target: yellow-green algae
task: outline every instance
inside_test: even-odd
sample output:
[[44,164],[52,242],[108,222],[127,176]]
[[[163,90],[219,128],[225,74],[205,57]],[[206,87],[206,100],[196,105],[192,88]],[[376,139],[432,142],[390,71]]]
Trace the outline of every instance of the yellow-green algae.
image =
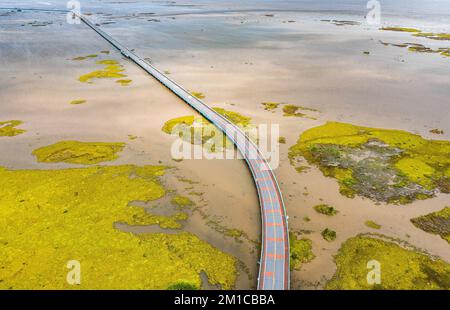
[[298,110],[309,111],[317,112],[317,110],[311,108],[305,107],[289,104],[290,105],[285,105],[283,108],[284,116],[291,116],[308,118],[312,119],[316,119],[317,118],[313,117],[301,112],[298,112]]
[[365,223],[365,227],[366,226],[370,228],[376,229],[380,229],[381,227],[381,225],[380,225],[375,222],[371,220],[367,220]]
[[389,31],[405,32],[416,33],[418,33],[422,31],[414,28],[400,27],[384,27],[380,29],[382,30]]
[[90,58],[95,58],[99,55],[95,54],[91,54],[89,55],[76,57],[71,60],[79,61],[84,60]]
[[[176,134],[184,140],[193,144],[197,144],[202,145],[209,152],[221,152],[224,148],[229,149],[233,148],[233,143],[228,139],[224,133],[206,119],[198,116],[191,115],[189,116],[183,116],[166,121],[162,128],[162,131],[169,134]],[[216,107],[214,110],[232,122],[243,128],[250,128],[251,124],[251,118],[242,115],[236,112]]]
[[124,68],[116,60],[100,60],[102,61],[97,61],[96,64],[102,65],[104,66],[103,70],[97,70],[86,74],[79,77],[79,81],[82,82],[92,82],[93,79],[114,78],[118,78],[127,77],[125,76],[127,75],[120,73],[124,71]]
[[278,142],[281,144],[285,144],[286,142],[286,138],[281,136],[278,138]]
[[[427,254],[407,249],[393,242],[389,242],[378,238],[360,235],[349,239],[342,245],[335,259],[337,270],[335,274],[332,278],[326,285],[326,289],[351,290],[358,289],[380,289],[401,290],[450,289],[450,265],[441,259],[429,257]],[[381,284],[369,284],[367,280],[369,270],[367,266],[368,262],[374,260],[380,262],[381,274]]]
[[127,86],[133,81],[129,79],[119,79],[121,80],[116,80],[116,84],[117,83],[121,84],[121,86]]
[[426,215],[411,219],[411,222],[417,227],[429,233],[436,234],[440,236],[450,244],[450,207],[446,207],[439,211],[431,213]]
[[179,195],[176,195],[171,199],[171,203],[179,207],[186,207],[194,205],[194,203],[187,197]]
[[448,33],[427,33],[419,32],[421,33],[417,33],[413,34],[413,36],[420,37],[425,37],[429,39],[438,40],[450,40],[450,34]]
[[323,239],[329,242],[333,241],[335,240],[337,235],[336,232],[328,228],[325,228],[321,233]]
[[261,103],[264,107],[265,110],[275,110],[280,104],[281,103],[273,102],[265,102]]
[[0,122],[0,137],[2,136],[6,136],[10,137],[19,135],[27,131],[24,131],[26,130],[15,128],[19,126],[23,123],[23,122],[19,120],[7,120],[9,121],[4,121]]
[[391,43],[380,41],[383,45],[388,46],[392,46],[404,48],[408,48],[408,51],[420,53],[425,53],[440,54],[447,57],[450,57],[450,48],[442,48],[434,49],[430,48],[418,43],[407,43],[399,44]]
[[191,95],[197,98],[198,99],[204,99],[205,97],[205,95],[201,92],[197,92],[193,91],[192,93],[191,91]]
[[425,199],[433,196],[436,190],[446,193],[450,193],[450,142],[442,140],[427,140],[418,135],[404,131],[372,128],[337,122],[329,122],[324,125],[312,128],[304,132],[295,145],[291,147],[289,156],[293,165],[297,156],[304,156],[308,161],[318,166],[324,175],[336,178],[339,182],[340,192],[348,197],[352,197],[357,194],[379,201],[384,201],[396,203],[407,203],[417,199]]
[[314,205],[314,210],[319,213],[322,214],[329,216],[333,216],[337,214],[338,212],[335,208],[326,204],[320,204],[315,206]]
[[304,238],[300,239],[297,238],[296,234],[290,232],[289,236],[290,244],[290,266],[291,270],[300,270],[303,263],[307,263],[311,261],[316,257],[312,250],[312,240]]
[[69,141],[61,141],[54,144],[38,148],[31,153],[36,156],[38,162],[53,163],[58,163],[60,162],[78,164],[96,164],[102,162],[116,160],[119,156],[116,154],[124,149],[125,143],[119,142],[112,143],[106,142],[91,142]]
[[87,102],[87,100],[81,99],[76,99],[78,100],[73,100],[69,103],[73,105],[78,105],[83,104]]
[[251,118],[240,114],[240,113],[232,111],[217,107],[216,107],[212,109],[216,110],[215,111],[223,116],[233,123],[237,125],[239,125],[243,127],[249,126],[251,122]]
[[[10,170],[0,167],[0,252],[0,288],[5,289],[167,289],[181,282],[199,288],[201,284],[200,272],[205,272],[210,283],[226,289],[232,288],[236,278],[236,259],[222,252],[191,234],[186,232],[175,234],[154,233],[138,235],[122,232],[114,228],[114,224],[119,222],[131,225],[145,225],[154,223],[155,219],[142,208],[129,206],[129,201],[146,201],[155,200],[165,195],[165,190],[158,179],[166,170],[161,166],[126,166],[99,166],[84,168],[56,170]],[[81,263],[81,285],[73,286],[66,283],[67,262],[74,259]]]

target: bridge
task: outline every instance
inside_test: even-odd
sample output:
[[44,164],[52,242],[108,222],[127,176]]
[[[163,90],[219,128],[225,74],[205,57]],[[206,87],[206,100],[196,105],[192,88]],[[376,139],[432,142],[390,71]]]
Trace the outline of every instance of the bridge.
[[[152,65],[138,56],[90,21],[87,17],[79,13],[73,12],[79,17],[81,21],[97,33],[119,51],[124,56],[139,66],[177,96],[207,119],[223,132],[232,141],[243,156],[252,175],[257,190],[261,212],[262,232],[258,282],[257,288],[261,290],[287,290],[290,286],[290,256],[288,226],[286,212],[281,192],[274,173],[255,143],[237,126],[211,108],[199,99],[195,97]],[[69,10],[2,8],[7,9],[70,13]]]

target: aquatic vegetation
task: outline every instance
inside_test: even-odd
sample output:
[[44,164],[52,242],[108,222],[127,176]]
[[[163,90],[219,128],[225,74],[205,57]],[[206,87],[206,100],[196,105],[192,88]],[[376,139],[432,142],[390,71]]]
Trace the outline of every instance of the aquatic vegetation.
[[371,220],[367,220],[365,223],[366,226],[370,228],[376,229],[380,229],[381,227],[382,226],[378,224]]
[[444,134],[444,131],[439,129],[433,129],[428,131],[431,133],[436,134]]
[[191,283],[183,282],[177,282],[173,284],[172,284],[167,287],[167,290],[199,290],[199,287]]
[[224,234],[229,237],[232,237],[237,239],[243,236],[244,234],[245,233],[241,230],[237,229],[226,229],[225,233]]
[[121,80],[116,80],[116,84],[117,83],[121,84],[121,86],[127,86],[133,81],[129,79],[119,79]]
[[303,217],[303,220],[306,222],[310,222],[311,220],[308,216],[304,216],[306,217]]
[[333,241],[335,240],[337,235],[336,232],[328,228],[325,228],[321,233],[323,239],[329,242]]
[[326,204],[322,204],[314,206],[314,210],[319,213],[322,214],[329,216],[333,216],[337,214],[338,212],[335,208]]
[[413,34],[413,36],[420,37],[424,37],[429,39],[438,40],[450,40],[450,34],[448,33],[427,33],[419,32],[421,33],[417,33]]
[[194,205],[194,203],[187,197],[179,195],[176,195],[171,199],[171,203],[179,207],[186,207]]
[[98,142],[63,141],[61,141],[54,144],[42,147],[35,150],[31,153],[37,158],[38,162],[53,163],[61,163],[59,162],[78,164],[85,164],[89,165],[107,161],[112,161],[120,157],[116,154],[122,151],[125,146],[125,143],[117,142],[118,143]]
[[446,207],[439,211],[431,213],[426,215],[411,219],[411,222],[417,227],[429,233],[436,234],[440,236],[445,240],[450,243],[450,207]]
[[[433,258],[426,254],[403,247],[396,243],[383,240],[381,237],[373,237],[361,235],[349,239],[343,244],[335,258],[335,262],[337,266],[337,270],[333,277],[326,285],[326,289],[348,290],[371,289],[404,290],[444,289],[446,290],[450,289],[450,264],[438,258]],[[381,284],[369,284],[367,280],[369,270],[367,263],[371,261],[376,261],[380,263],[381,269]]]
[[328,22],[333,24],[337,26],[351,26],[360,25],[361,23],[356,21],[342,20],[335,20],[323,19],[322,22]]
[[100,52],[100,53],[107,54],[111,53],[110,52],[109,50],[103,50],[101,51]]
[[218,113],[220,114],[236,125],[239,125],[243,127],[249,126],[251,122],[251,118],[246,116],[244,116],[239,113],[221,108],[217,107],[212,108]]
[[411,43],[397,44],[380,41],[380,43],[386,46],[392,46],[404,48],[408,48],[408,51],[422,53],[424,53],[439,54],[443,56],[450,57],[450,48],[443,48],[433,49],[429,47],[424,46],[423,44],[415,43]]
[[304,238],[300,239],[297,238],[296,234],[289,232],[290,250],[290,266],[291,270],[300,270],[302,264],[307,263],[311,261],[316,257],[312,250],[312,240]]
[[281,136],[278,138],[278,142],[281,144],[285,144],[286,142],[286,138]]
[[389,31],[406,32],[415,33],[419,33],[422,31],[414,28],[398,27],[384,27],[380,29],[382,30]]
[[19,135],[27,131],[17,128],[16,127],[20,126],[23,122],[19,120],[9,120],[7,121],[1,121],[0,124],[0,137],[5,136],[6,136],[10,137]]
[[278,108],[278,106],[282,103],[272,102],[264,102],[262,103],[261,103],[264,107],[265,110],[274,110]]
[[370,55],[370,52],[368,51],[364,51],[363,54],[366,55]]
[[172,73],[168,70],[165,70],[163,73],[167,75],[171,74]]
[[191,91],[191,95],[197,98],[198,99],[204,99],[205,97],[205,95],[204,94],[200,92],[194,92],[196,91],[192,92]]
[[71,60],[78,61],[84,60],[90,58],[95,58],[99,56],[96,54],[91,54],[89,55],[76,57]]
[[139,137],[138,136],[129,134],[128,137],[129,140],[135,140]]
[[[207,151],[212,153],[217,152],[221,152],[225,149],[233,149],[233,143],[228,139],[224,133],[206,119],[198,116],[191,115],[176,118],[166,121],[162,128],[162,131],[168,134],[177,135],[185,141],[197,145],[202,145]],[[245,129],[251,129],[251,118],[242,115],[236,112],[216,107],[214,110],[232,122]]]
[[300,137],[296,144],[290,148],[289,156],[292,165],[296,163],[296,158],[302,156],[310,163],[318,166],[324,175],[338,180],[341,194],[351,198],[357,195],[363,196],[377,201],[406,204],[416,199],[424,199],[433,197],[436,191],[450,193],[450,141],[427,140],[418,135],[403,131],[364,127],[343,123],[329,122],[324,125],[307,130]]
[[[151,201],[163,197],[166,191],[159,180],[166,170],[161,166],[126,166],[99,166],[83,168],[54,170],[11,170],[0,168],[0,239],[0,288],[5,289],[165,289],[181,282],[200,288],[201,283],[200,272],[205,272],[211,285],[219,285],[226,290],[232,288],[236,279],[236,259],[211,246],[194,235],[186,232],[173,234],[155,233],[138,235],[121,231],[115,228],[115,223],[125,223],[129,225],[146,225],[154,223],[155,219],[142,208],[128,205],[132,201]],[[81,285],[72,286],[67,283],[67,262],[74,259],[81,263]]]
[[87,100],[81,99],[76,99],[78,100],[73,100],[69,103],[73,105],[78,105],[83,104],[87,102]]
[[289,104],[290,105],[285,105],[283,108],[284,116],[291,116],[308,118],[312,119],[316,119],[317,118],[313,117],[301,112],[298,112],[298,110],[308,111],[319,112],[315,109]]
[[96,64],[103,65],[105,69],[101,70],[97,70],[86,74],[79,77],[79,81],[82,82],[87,82],[91,83],[93,79],[114,78],[119,78],[126,77],[126,75],[121,73],[125,70],[116,60],[101,60],[96,62]]

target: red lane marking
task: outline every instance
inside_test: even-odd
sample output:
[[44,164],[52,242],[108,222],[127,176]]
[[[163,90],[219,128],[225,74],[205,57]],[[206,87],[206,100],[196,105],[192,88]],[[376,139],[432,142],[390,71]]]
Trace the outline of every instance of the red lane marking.
[[266,224],[268,225],[266,226],[283,226],[283,223],[281,223],[270,222]]
[[281,210],[279,209],[265,209],[265,212],[268,213],[281,213]]
[[277,242],[282,242],[285,240],[282,238],[278,238],[268,237],[267,239],[268,241]]
[[264,275],[268,277],[273,277],[274,275],[274,273],[272,272],[265,272]]
[[284,257],[284,254],[280,254],[268,253],[267,255],[268,257],[276,260],[280,260],[284,259],[285,255]]
[[260,181],[266,181],[271,179],[267,177],[265,178],[258,178],[255,180]]

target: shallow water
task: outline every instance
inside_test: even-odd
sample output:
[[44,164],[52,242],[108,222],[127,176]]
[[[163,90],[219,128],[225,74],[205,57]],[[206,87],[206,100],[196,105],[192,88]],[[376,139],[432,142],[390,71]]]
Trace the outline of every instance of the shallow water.
[[[204,93],[206,103],[251,116],[254,124],[270,122],[280,124],[280,135],[286,137],[287,143],[281,146],[281,165],[275,170],[284,195],[292,230],[303,232],[302,237],[311,238],[316,258],[293,275],[293,288],[319,288],[334,272],[333,256],[343,241],[361,232],[372,231],[363,224],[370,219],[383,226],[377,232],[403,239],[450,262],[450,250],[444,240],[415,228],[410,222],[410,218],[438,210],[450,203],[448,194],[405,206],[379,205],[362,198],[349,199],[340,195],[335,180],[324,177],[315,167],[300,175],[289,163],[286,153],[302,131],[330,120],[352,123],[365,126],[403,129],[436,139],[450,139],[450,58],[427,54],[412,53],[400,48],[383,46],[379,41],[396,43],[415,42],[435,47],[450,47],[450,41],[434,41],[404,33],[381,31],[364,23],[365,1],[246,1],[183,1],[183,5],[160,1],[133,1],[126,3],[83,1],[83,10],[96,13],[89,18],[104,24],[102,28],[144,58],[149,58],[159,69],[170,71],[171,78],[190,90]],[[31,154],[32,149],[66,139],[130,142],[129,146],[116,163],[155,164],[158,160],[178,168],[173,174],[200,181],[195,189],[204,192],[204,201],[196,199],[208,215],[222,217],[224,225],[244,230],[254,241],[259,239],[260,223],[256,193],[248,171],[242,161],[185,160],[179,163],[168,160],[172,138],[159,130],[166,120],[195,113],[131,63],[125,60],[98,36],[83,25],[66,25],[64,14],[25,13],[0,18],[2,35],[0,39],[0,113],[3,119],[21,119],[28,133],[9,140],[0,140],[0,165],[15,168],[37,168],[60,167],[36,163]],[[382,6],[384,24],[415,27],[426,30],[450,32],[450,9],[445,0],[415,1],[390,1]],[[103,58],[120,60],[132,82],[127,88],[107,80],[88,85],[77,82],[77,77],[96,68],[93,61],[72,62],[73,57],[98,53],[102,50],[112,50]],[[255,276],[258,252],[251,252],[253,245],[237,243],[212,230],[198,214],[194,214],[185,228],[244,261]],[[273,112],[264,110],[261,101],[296,104],[321,110],[317,120],[284,117],[280,107]],[[339,209],[339,215],[329,218],[316,213],[312,207],[322,202]],[[354,20],[363,23],[358,26],[335,26],[320,19]],[[337,231],[337,240],[328,244],[319,234],[326,227]],[[19,26],[34,20],[51,20],[54,24],[43,27]],[[166,182],[181,191],[188,187],[169,175]],[[237,288],[252,287],[252,282],[241,276]],[[88,103],[78,106],[69,105],[70,100],[84,98]],[[435,127],[444,130],[444,135],[434,135],[428,132]],[[277,9],[273,17],[265,16],[271,7]],[[21,3],[2,0],[2,6]],[[128,141],[128,134],[139,136],[136,140]],[[303,219],[304,215],[312,219],[307,224]],[[39,6],[27,1],[24,5]],[[133,15],[143,12],[156,14]]]

